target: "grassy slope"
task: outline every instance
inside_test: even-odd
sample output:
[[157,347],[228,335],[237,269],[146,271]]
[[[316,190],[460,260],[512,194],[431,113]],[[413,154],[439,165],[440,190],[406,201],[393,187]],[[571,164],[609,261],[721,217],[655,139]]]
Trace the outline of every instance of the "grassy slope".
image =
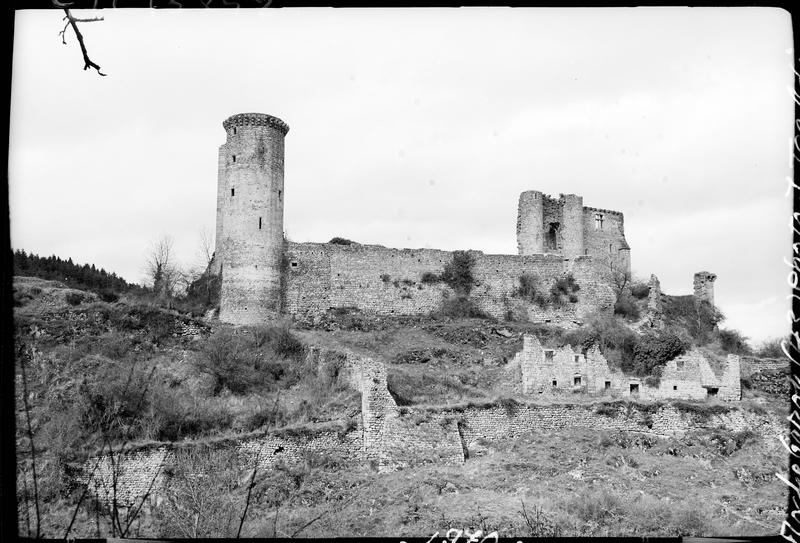
[[[785,470],[785,457],[779,444],[750,440],[731,455],[723,454],[717,444],[702,434],[680,441],[666,441],[644,449],[608,433],[569,430],[558,433],[533,435],[495,446],[477,446],[477,453],[462,467],[425,466],[389,474],[377,474],[367,466],[342,466],[332,462],[306,465],[302,474],[268,486],[253,506],[245,528],[246,535],[272,535],[274,510],[268,496],[282,493],[277,535],[289,534],[322,512],[328,513],[305,529],[301,535],[428,535],[451,527],[497,529],[504,535],[716,535],[776,533],[784,507],[785,490],[773,473]],[[64,300],[58,284],[23,281],[18,288],[23,305],[15,311],[23,340],[45,353],[39,365],[28,365],[36,441],[43,451],[42,494],[51,501],[52,535],[60,535],[75,496],[66,495],[48,465],[48,448],[73,446],[66,436],[79,423],[71,406],[81,383],[97,384],[106,369],[118,374],[134,365],[156,369],[158,389],[181,403],[172,415],[178,420],[196,419],[194,430],[186,437],[215,437],[256,429],[262,424],[280,392],[284,409],[280,425],[341,418],[360,406],[356,393],[311,378],[307,367],[255,384],[246,394],[213,394],[208,376],[198,371],[196,362],[207,339],[196,341],[164,333],[162,318],[144,319],[140,327],[119,328],[120,318],[91,325],[74,315],[130,314],[130,306],[92,301],[72,307]],[[376,331],[297,331],[304,343],[336,349],[345,348],[388,362],[390,388],[400,402],[439,404],[514,394],[519,370],[506,363],[520,347],[522,333],[536,329],[546,341],[548,330],[522,323],[495,324],[479,320],[410,319],[387,322]],[[140,535],[177,535],[158,514],[144,523]],[[759,408],[782,413],[785,403],[768,395],[757,395],[743,404],[759,403]],[[520,500],[540,513],[533,529],[522,518]],[[274,357],[274,364],[296,368],[297,364],[252,347],[261,356]],[[50,338],[29,333],[31,323],[52,334]],[[243,485],[230,494],[241,504]],[[82,533],[89,536],[88,519],[83,519]],[[218,531],[206,535],[231,536],[236,534]],[[495,333],[496,329],[511,332],[511,338]],[[142,439],[158,438],[143,429]],[[31,293],[34,286],[46,294]]]

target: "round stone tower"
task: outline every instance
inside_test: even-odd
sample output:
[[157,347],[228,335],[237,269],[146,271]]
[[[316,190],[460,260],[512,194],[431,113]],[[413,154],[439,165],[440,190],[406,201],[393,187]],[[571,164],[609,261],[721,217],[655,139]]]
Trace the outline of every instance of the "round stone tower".
[[231,324],[260,324],[275,318],[281,311],[282,264],[284,247],[283,222],[284,196],[284,139],[289,129],[288,125],[276,117],[257,113],[244,113],[231,116],[223,122],[227,137],[219,152],[216,256],[219,260],[222,279],[220,297],[220,320]]
[[523,255],[540,254],[544,252],[544,237],[543,226],[544,222],[543,213],[543,194],[538,191],[525,191],[520,194],[518,206],[517,233],[518,251],[519,255]]

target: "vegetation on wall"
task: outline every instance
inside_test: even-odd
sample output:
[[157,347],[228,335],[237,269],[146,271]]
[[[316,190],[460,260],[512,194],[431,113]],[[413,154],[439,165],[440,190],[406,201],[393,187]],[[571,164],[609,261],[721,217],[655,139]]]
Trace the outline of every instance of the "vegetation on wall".
[[575,304],[578,300],[576,293],[580,290],[580,287],[570,272],[565,275],[560,277],[551,285],[550,292],[550,302],[557,307],[562,305],[568,301]]
[[675,334],[663,331],[655,333],[646,334],[638,338],[634,348],[632,364],[623,364],[622,370],[641,377],[652,376],[659,377],[664,365],[670,360],[684,353],[688,346]]
[[717,333],[721,348],[724,352],[732,354],[743,355],[751,354],[752,350],[747,343],[747,337],[746,337],[738,331],[733,329],[720,329]]
[[666,362],[686,351],[689,345],[674,333],[667,331],[658,331],[640,336],[612,316],[595,317],[583,327],[567,332],[561,341],[570,345],[584,353],[594,345],[598,346],[609,363],[627,373],[641,377],[653,376],[657,378]]
[[475,281],[472,271],[475,261],[473,255],[466,251],[454,251],[451,262],[445,265],[444,269],[441,275],[441,280],[447,284],[459,295],[468,296],[473,288]]
[[571,272],[559,277],[550,287],[549,290],[545,290],[540,284],[539,278],[532,274],[521,274],[518,280],[519,283],[512,295],[527,301],[543,308],[548,306],[559,307],[563,306],[566,302],[575,303],[579,300],[576,293],[581,289]]
[[519,284],[513,294],[514,296],[535,304],[541,307],[546,307],[548,300],[539,284],[538,276],[530,274],[521,274],[518,280]]

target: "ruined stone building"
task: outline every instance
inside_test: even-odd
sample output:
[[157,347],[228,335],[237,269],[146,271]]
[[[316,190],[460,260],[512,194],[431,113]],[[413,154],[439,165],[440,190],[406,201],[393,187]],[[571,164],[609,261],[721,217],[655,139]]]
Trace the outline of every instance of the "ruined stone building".
[[605,394],[615,396],[632,396],[644,399],[676,399],[701,400],[714,397],[727,401],[741,400],[740,356],[728,355],[726,367],[718,374],[713,370],[708,358],[701,352],[695,349],[670,361],[664,366],[658,386],[650,386],[641,378],[624,374],[621,370],[611,368],[597,346],[593,346],[585,354],[574,350],[568,345],[556,349],[543,347],[535,335],[525,335],[522,349],[513,360],[521,366],[522,388],[524,394],[564,393]]
[[[284,193],[284,140],[289,128],[282,120],[266,114],[246,113],[231,116],[223,122],[227,140],[219,148],[215,259],[211,268],[222,275],[219,318],[234,325],[264,323],[282,313],[310,319],[334,308],[354,308],[379,314],[410,315],[435,311],[453,292],[445,283],[422,281],[423,275],[440,273],[453,256],[451,252],[428,249],[393,249],[375,245],[285,242],[283,225]],[[500,318],[513,312],[535,321],[571,322],[597,310],[610,310],[615,300],[608,274],[630,270],[630,249],[625,239],[623,216],[621,212],[584,206],[581,196],[566,194],[556,199],[532,190],[520,195],[517,222],[518,255],[489,255],[473,250],[475,286],[470,295],[481,310]],[[538,278],[544,290],[558,278],[570,273],[581,287],[574,300],[560,308],[539,307],[514,295],[523,274]]]

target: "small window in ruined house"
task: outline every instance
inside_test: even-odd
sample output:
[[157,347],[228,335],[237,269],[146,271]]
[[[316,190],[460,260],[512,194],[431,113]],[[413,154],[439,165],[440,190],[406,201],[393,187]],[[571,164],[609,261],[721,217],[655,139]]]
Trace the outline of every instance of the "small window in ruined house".
[[581,378],[580,376],[576,376],[575,378],[574,376],[574,385],[576,386],[580,386],[581,384]]
[[631,395],[638,394],[639,392],[639,384],[637,383],[631,383],[630,386],[630,393]]
[[298,263],[296,261],[292,261],[290,265],[291,265],[292,268],[296,268],[298,267]]
[[708,387],[707,392],[708,397],[716,397],[718,392],[718,388],[709,388]]
[[599,213],[595,213],[595,228],[598,229],[602,229],[603,225],[603,215]]
[[231,188],[231,196],[233,197],[235,194],[235,189],[233,188]]
[[237,130],[234,126],[233,132],[234,136],[237,132]]
[[674,385],[673,388],[674,391],[677,391],[678,389],[677,385]]
[[574,355],[574,362],[579,362],[579,355]]
[[605,381],[604,388],[607,390],[611,388],[611,381]]
[[280,198],[282,194],[282,190],[279,190],[278,193],[279,198]]
[[258,225],[259,229],[262,229],[262,219],[263,218],[259,217],[259,223],[258,221],[259,227]]
[[234,164],[236,161],[236,155],[232,155],[232,160]]
[[550,361],[552,361],[554,356],[554,351],[550,350],[546,350],[545,353],[545,360]]
[[613,244],[609,244],[609,254],[613,254]]
[[557,386],[557,380],[553,380],[552,382],[552,386],[555,387]]

